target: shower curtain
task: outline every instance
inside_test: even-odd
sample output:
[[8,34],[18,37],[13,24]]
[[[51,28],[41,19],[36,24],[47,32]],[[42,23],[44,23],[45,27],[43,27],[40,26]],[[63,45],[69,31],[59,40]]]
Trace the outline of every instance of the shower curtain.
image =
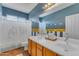
[[30,21],[22,22],[13,21],[7,20],[2,20],[4,21],[0,21],[0,52],[6,51],[20,47],[21,47],[20,43],[23,42],[27,42],[28,41],[28,37],[31,36],[31,22]]

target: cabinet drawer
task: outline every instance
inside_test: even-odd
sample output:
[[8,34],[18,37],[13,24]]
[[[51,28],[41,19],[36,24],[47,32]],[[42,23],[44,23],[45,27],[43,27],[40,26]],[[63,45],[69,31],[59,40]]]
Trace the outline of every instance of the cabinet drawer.
[[41,50],[42,50],[42,46],[39,44],[37,44],[37,48]]

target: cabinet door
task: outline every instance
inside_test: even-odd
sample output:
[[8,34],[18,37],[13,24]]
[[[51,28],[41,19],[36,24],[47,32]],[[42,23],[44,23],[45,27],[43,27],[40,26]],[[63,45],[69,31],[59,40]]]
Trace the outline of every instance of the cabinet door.
[[46,50],[44,49],[47,49],[43,47],[43,56],[46,56]]
[[42,53],[42,49],[41,51],[38,47],[37,49],[37,56],[42,56],[43,54]]
[[37,44],[37,56],[42,56],[43,54],[43,50],[41,49],[43,49],[41,45]]
[[32,41],[32,56],[36,56],[36,43]]
[[31,55],[32,46],[32,42],[29,38],[28,43],[28,53]]
[[56,53],[52,51],[48,50],[50,49],[44,48],[44,53],[43,51],[44,56],[56,56]]

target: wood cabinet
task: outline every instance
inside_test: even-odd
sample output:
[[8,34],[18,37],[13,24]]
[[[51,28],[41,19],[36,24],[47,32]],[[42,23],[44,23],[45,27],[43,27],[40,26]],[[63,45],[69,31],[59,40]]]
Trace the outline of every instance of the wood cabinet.
[[56,53],[46,48],[43,48],[43,55],[46,56],[56,56]]
[[32,40],[28,39],[28,51],[29,55],[33,54],[31,53],[32,47]]
[[56,56],[64,56],[62,55],[61,55],[57,53]]
[[31,53],[32,51],[31,55],[33,56],[36,56],[37,51],[35,50],[37,50],[36,47],[36,43],[32,41],[32,48]]
[[43,56],[43,52],[41,51],[43,51],[43,47],[39,44],[37,44],[37,56]]
[[28,51],[31,56],[60,56],[60,54],[54,53],[56,52],[52,51],[45,47],[29,39],[28,42]]

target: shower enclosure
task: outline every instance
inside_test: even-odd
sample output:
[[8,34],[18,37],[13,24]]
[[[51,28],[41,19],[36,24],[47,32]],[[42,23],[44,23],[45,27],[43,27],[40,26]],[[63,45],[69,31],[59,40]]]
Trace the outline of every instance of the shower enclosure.
[[24,42],[25,42],[25,45],[27,45],[28,41],[28,37],[31,36],[31,21],[27,20],[24,22],[15,21],[7,20],[1,20],[0,23],[0,52],[2,52],[6,51],[20,47],[21,47],[21,43]]

